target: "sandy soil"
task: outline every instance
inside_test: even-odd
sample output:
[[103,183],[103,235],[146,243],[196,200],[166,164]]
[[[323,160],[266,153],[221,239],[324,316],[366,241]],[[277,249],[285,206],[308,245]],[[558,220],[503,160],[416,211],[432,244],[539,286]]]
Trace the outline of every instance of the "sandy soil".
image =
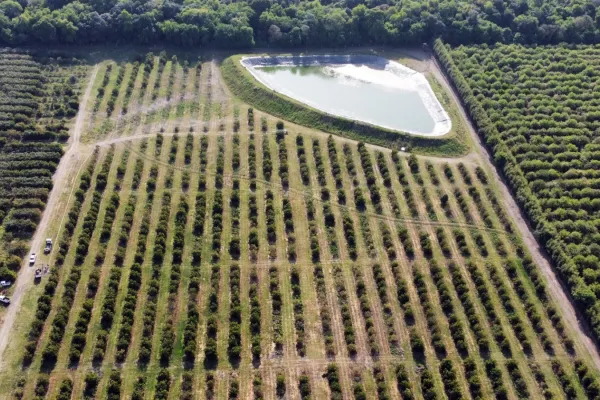
[[[87,113],[86,108],[97,72],[97,65],[92,71],[86,90],[81,101],[79,111],[72,130],[71,141],[68,149],[61,159],[53,178],[53,189],[50,194],[46,205],[46,209],[32,239],[30,252],[39,252],[45,239],[45,233],[52,217],[56,217],[53,211],[57,205],[64,189],[71,187],[69,201],[75,187],[74,182],[68,182],[72,170],[78,167],[78,171],[74,178],[78,175],[83,165],[82,161],[85,156],[84,152],[80,151],[80,144],[81,132],[85,125]],[[28,257],[23,261],[16,283],[15,289],[11,297],[11,304],[0,329],[0,366],[4,363],[3,355],[8,343],[13,326],[25,294],[33,284],[34,268],[30,267]]]
[[502,201],[510,217],[514,220],[526,246],[546,279],[549,291],[551,295],[561,308],[563,316],[576,335],[578,340],[585,348],[590,355],[596,367],[600,369],[600,355],[590,332],[589,326],[581,314],[575,309],[567,288],[561,282],[557,276],[545,251],[535,237],[532,229],[522,211],[517,204],[508,187],[493,164],[492,157],[478,135],[460,102],[459,98],[443,73],[435,58],[430,57],[430,71],[445,88],[459,106],[459,111],[467,123],[468,128],[475,146],[475,151],[479,154],[485,168],[493,177],[500,191]]

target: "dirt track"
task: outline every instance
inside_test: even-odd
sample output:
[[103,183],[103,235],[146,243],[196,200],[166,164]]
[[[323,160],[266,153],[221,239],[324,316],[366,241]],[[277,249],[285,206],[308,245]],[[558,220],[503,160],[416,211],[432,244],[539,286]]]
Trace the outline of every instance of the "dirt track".
[[589,331],[588,325],[574,307],[567,293],[568,289],[564,287],[554,271],[546,253],[536,239],[531,228],[505,182],[501,177],[494,165],[490,154],[475,130],[462,105],[458,96],[443,73],[435,58],[431,56],[429,70],[451,95],[458,106],[460,112],[468,127],[476,151],[479,155],[484,167],[493,177],[500,192],[502,201],[508,213],[515,223],[527,248],[546,279],[550,293],[562,310],[562,314],[577,336],[578,340],[585,348],[590,355],[596,367],[600,370],[600,355],[597,347]]
[[[80,150],[80,142],[81,132],[85,125],[87,113],[85,109],[89,99],[97,72],[99,66],[95,66],[91,73],[86,90],[81,100],[80,107],[72,130],[71,141],[68,149],[63,156],[53,177],[53,189],[50,194],[41,220],[32,238],[30,252],[38,253],[44,241],[46,231],[51,219],[57,217],[54,211],[64,190],[70,187],[69,200],[75,187],[74,182],[81,169],[85,155]],[[34,280],[34,268],[29,267],[28,257],[25,257],[15,284],[15,289],[11,297],[11,303],[0,328],[0,368],[4,361],[3,355],[6,347],[25,293],[30,289]],[[74,175],[69,172],[76,168],[78,172]],[[68,181],[71,176],[72,182]]]

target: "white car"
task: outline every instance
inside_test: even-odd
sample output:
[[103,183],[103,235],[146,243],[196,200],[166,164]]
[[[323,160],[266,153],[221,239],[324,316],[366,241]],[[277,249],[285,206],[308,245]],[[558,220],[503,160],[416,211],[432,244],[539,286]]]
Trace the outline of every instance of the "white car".
[[29,264],[32,265],[34,265],[36,261],[37,255],[36,257],[36,253],[32,253],[30,256],[29,260]]
[[10,281],[0,281],[0,288],[2,288],[10,286],[13,283]]
[[10,304],[10,299],[8,297],[1,295],[0,298],[0,302],[7,305]]

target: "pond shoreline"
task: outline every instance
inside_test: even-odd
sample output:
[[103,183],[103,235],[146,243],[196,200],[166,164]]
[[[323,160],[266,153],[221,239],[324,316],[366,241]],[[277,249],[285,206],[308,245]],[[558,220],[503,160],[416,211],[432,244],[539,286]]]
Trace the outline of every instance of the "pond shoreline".
[[[326,55],[258,56],[245,56],[240,59],[240,63],[258,82],[276,92],[324,112],[411,135],[429,137],[438,137],[446,135],[453,128],[450,117],[437,98],[429,83],[423,74],[397,62],[379,56],[358,54],[338,55],[324,54]],[[434,127],[420,130],[408,128],[402,123],[395,121],[386,121],[370,117],[360,111],[358,116],[346,109],[337,109],[322,104],[322,98],[315,102],[284,87],[275,85],[268,81],[261,69],[265,67],[324,67],[330,75],[340,74],[343,79],[364,84],[374,84],[384,88],[388,91],[395,91],[402,98],[402,93],[417,92]],[[388,115],[396,112],[390,109]],[[415,107],[414,103],[408,106]]]

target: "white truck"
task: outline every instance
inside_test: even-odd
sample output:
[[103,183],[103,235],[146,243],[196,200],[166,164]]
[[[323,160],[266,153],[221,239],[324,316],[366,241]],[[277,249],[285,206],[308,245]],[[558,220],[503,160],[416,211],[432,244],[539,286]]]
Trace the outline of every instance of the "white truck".
[[31,253],[29,260],[29,265],[32,266],[35,264],[37,256],[36,253]]
[[1,295],[0,296],[0,303],[2,303],[6,305],[9,305],[10,304],[10,300],[7,296]]
[[6,281],[2,280],[4,281],[0,281],[0,288],[3,288],[8,287],[13,283],[10,281]]

